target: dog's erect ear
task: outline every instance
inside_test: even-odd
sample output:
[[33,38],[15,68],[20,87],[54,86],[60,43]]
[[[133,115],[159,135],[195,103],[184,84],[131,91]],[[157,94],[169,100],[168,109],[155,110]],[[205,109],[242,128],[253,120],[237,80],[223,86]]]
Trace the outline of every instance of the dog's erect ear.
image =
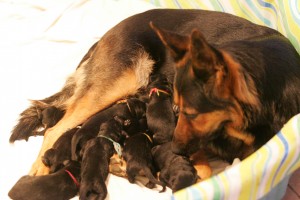
[[152,23],[154,22],[150,22],[150,26],[156,33],[163,43],[170,51],[175,61],[177,61],[181,59],[184,56],[188,49],[190,38],[189,36],[181,35],[178,34],[173,32],[167,31],[157,27]]
[[218,51],[208,44],[202,33],[197,30],[192,31],[191,40],[191,44],[190,49],[192,57],[193,69],[193,71],[197,77],[205,79],[207,78],[215,72],[216,72],[217,67],[220,67],[219,63],[218,65],[219,60],[218,55],[217,56]]

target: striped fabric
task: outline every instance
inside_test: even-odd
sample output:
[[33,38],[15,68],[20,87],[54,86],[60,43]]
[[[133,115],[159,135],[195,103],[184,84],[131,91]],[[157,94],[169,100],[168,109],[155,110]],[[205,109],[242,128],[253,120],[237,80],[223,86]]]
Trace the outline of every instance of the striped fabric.
[[281,190],[275,187],[293,172],[300,167],[300,114],[294,117],[283,127],[281,131],[266,144],[256,152],[240,163],[231,167],[223,172],[218,174],[207,180],[194,185],[178,192],[173,195],[172,199],[181,200],[185,199],[192,200],[201,199],[205,200],[218,199],[226,199],[231,200],[238,199],[242,200],[255,199],[259,199],[265,197],[275,188],[279,190],[275,193],[277,198],[268,198],[271,199],[280,199],[283,195],[285,191],[285,187]]
[[[239,200],[258,199],[281,199],[285,192],[289,175],[300,167],[300,114],[290,120],[282,129],[282,130],[260,149],[242,162],[207,180],[177,192],[172,197],[173,200],[206,200],[217,199]],[[255,23],[268,26],[279,31],[289,38],[300,54],[300,0],[143,0],[159,7],[168,8],[192,8],[221,11],[233,14],[247,19]]]
[[279,31],[287,37],[288,37],[293,44],[296,48],[299,54],[300,52],[300,0],[143,0],[153,4],[160,7],[169,8],[191,8],[211,10],[220,11],[230,13],[247,19],[255,23],[268,26]]

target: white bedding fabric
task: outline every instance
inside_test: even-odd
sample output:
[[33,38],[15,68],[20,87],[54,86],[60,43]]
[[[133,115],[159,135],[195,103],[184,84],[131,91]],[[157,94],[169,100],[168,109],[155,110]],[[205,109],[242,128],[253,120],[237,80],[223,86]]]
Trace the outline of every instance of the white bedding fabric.
[[[42,99],[60,90],[69,74],[73,72],[82,58],[93,43],[97,41],[107,30],[123,19],[131,15],[153,8],[151,4],[136,0],[62,0],[58,1],[48,0],[0,0],[0,76],[1,86],[0,109],[0,174],[0,200],[9,199],[7,193],[20,177],[27,174],[39,151],[43,137],[31,137],[28,142],[22,141],[9,144],[9,138],[13,127],[16,123],[19,115],[29,104],[28,99]],[[107,199],[114,200],[138,199],[151,200],[169,199],[172,193],[170,189],[163,193],[158,192],[160,188],[151,190],[136,184],[131,184],[125,179],[111,175],[108,177],[108,195]]]

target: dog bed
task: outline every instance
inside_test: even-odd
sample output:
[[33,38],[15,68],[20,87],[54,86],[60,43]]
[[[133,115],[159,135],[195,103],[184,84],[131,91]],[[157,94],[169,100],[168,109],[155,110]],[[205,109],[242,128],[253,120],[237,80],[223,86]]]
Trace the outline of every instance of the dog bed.
[[[1,83],[0,112],[1,125],[0,146],[0,186],[0,199],[9,199],[7,193],[20,177],[27,174],[41,147],[42,137],[31,137],[28,142],[19,141],[12,145],[8,143],[10,133],[19,115],[29,104],[28,99],[40,99],[48,96],[58,91],[63,85],[68,75],[74,71],[81,59],[93,43],[97,41],[107,30],[126,17],[149,9],[162,7],[177,8],[198,8],[212,10],[218,10],[235,14],[246,18],[254,22],[266,25],[279,30],[290,39],[300,53],[300,43],[298,35],[300,35],[299,9],[299,1],[295,0],[285,1],[251,1],[211,0],[194,1],[190,0],[100,0],[63,0],[59,1],[45,0],[2,0],[0,4],[0,50],[1,56],[0,79]],[[159,188],[152,190],[136,184],[130,184],[126,179],[112,175],[108,177],[108,199],[142,199],[146,200],[175,199],[279,199],[284,195],[289,175],[300,166],[300,116],[297,115],[288,122],[279,133],[258,151],[242,162],[231,167],[207,180],[177,192],[173,196],[169,189],[164,193],[159,193]]]
[[[266,144],[261,148],[242,162],[233,166],[203,182],[199,183],[175,193],[172,198],[178,200],[186,199],[190,200],[203,199],[272,199],[281,199],[285,194],[288,182],[290,176],[296,169],[300,168],[300,115],[296,115]],[[300,54],[300,6],[299,1],[295,0],[284,1],[276,0],[264,1],[260,0],[256,1],[214,0],[199,1],[187,0],[181,0],[173,1],[159,0],[154,3],[162,7],[177,8],[196,8],[210,10],[215,10],[230,13],[247,19],[255,23],[268,26],[279,31],[289,39]]]

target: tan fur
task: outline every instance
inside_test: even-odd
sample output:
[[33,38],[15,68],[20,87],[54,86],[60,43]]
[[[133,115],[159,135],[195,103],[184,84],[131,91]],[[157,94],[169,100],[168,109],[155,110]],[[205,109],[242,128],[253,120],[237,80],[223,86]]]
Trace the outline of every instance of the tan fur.
[[212,173],[212,169],[209,164],[208,159],[204,151],[200,149],[197,152],[190,156],[190,158],[197,172],[197,174],[200,178],[200,181],[202,181],[210,177],[211,177]]
[[241,101],[247,104],[250,104],[254,108],[259,109],[261,105],[259,100],[258,97],[255,85],[252,79],[249,77],[247,81],[245,79],[245,74],[242,73],[242,69],[239,63],[236,62],[229,54],[224,51],[221,51],[221,52],[228,67],[228,73],[230,77],[229,80],[227,87],[230,87],[231,91],[232,91],[234,96]]

